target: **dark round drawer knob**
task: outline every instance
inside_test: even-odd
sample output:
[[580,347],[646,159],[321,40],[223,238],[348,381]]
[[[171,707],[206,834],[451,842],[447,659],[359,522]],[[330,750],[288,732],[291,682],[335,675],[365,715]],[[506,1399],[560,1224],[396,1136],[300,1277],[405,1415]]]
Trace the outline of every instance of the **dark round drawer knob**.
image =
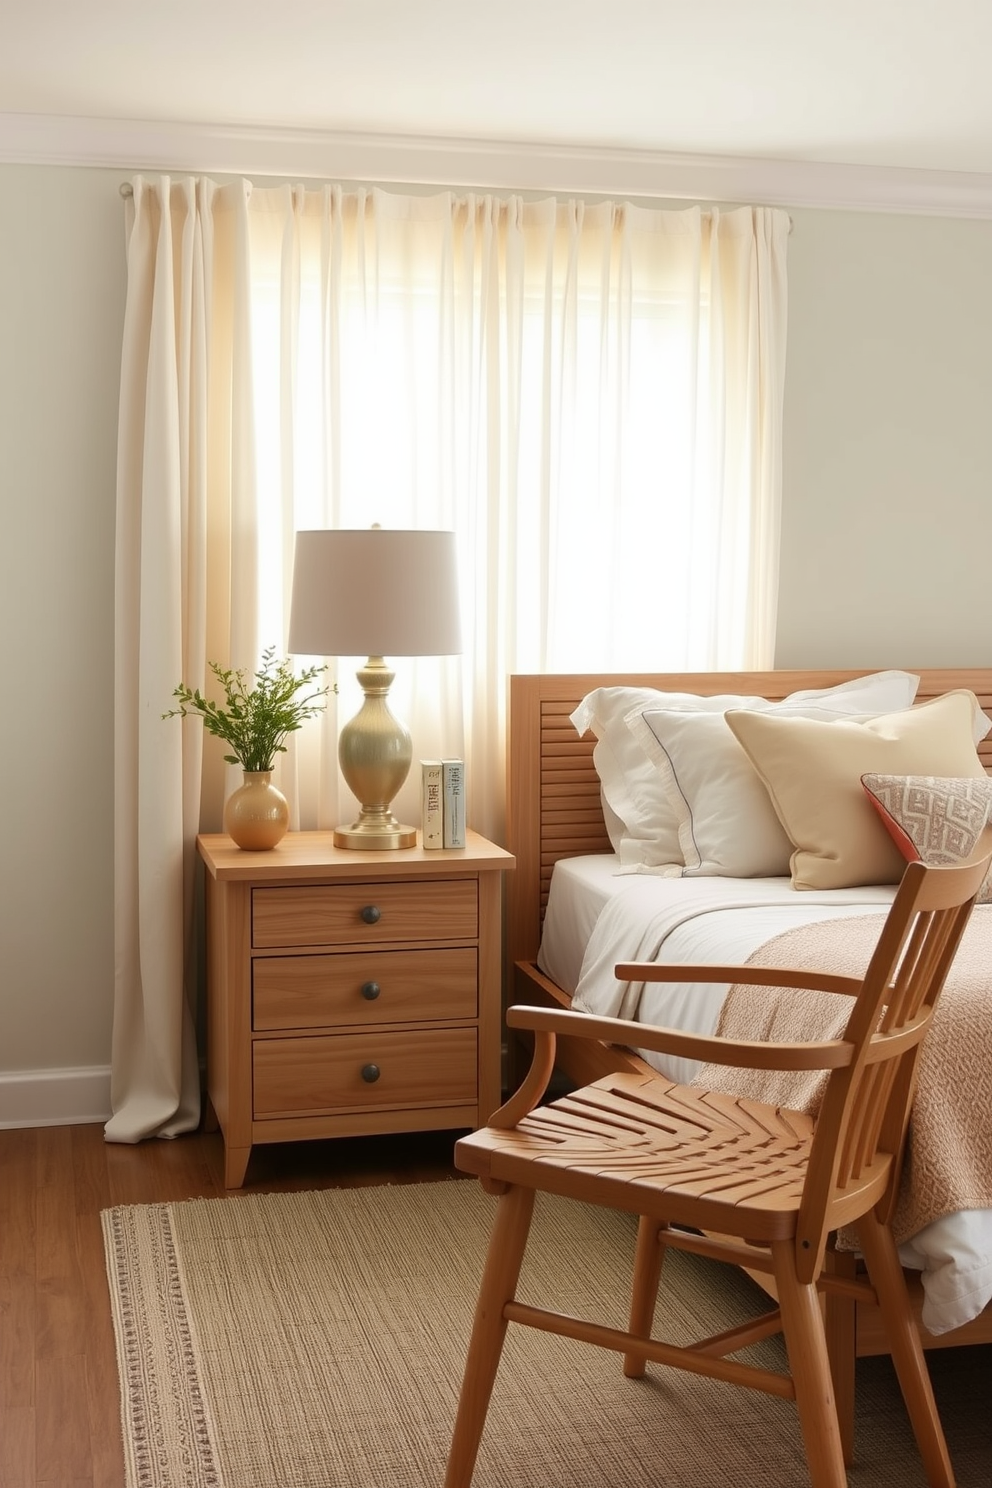
[[368,981],[361,986],[361,994],[364,999],[371,1001],[375,1000],[379,997],[381,989],[378,983],[374,981]]
[[361,1073],[362,1078],[367,1084],[375,1083],[379,1078],[381,1073],[379,1067],[373,1063],[363,1066]]
[[381,919],[381,911],[376,905],[367,905],[361,909],[361,917],[364,922],[369,925],[374,925]]

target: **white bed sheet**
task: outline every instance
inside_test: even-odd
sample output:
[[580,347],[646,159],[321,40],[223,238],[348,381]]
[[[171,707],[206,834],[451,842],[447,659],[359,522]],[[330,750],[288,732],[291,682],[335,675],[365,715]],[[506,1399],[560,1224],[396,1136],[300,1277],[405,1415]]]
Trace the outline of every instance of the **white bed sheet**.
[[[714,1032],[727,986],[685,983],[627,985],[616,980],[612,970],[618,960],[741,963],[772,935],[808,921],[858,913],[893,901],[895,886],[872,886],[856,889],[797,893],[788,879],[670,878],[624,871],[616,855],[587,855],[560,860],[554,868],[538,960],[541,970],[572,996],[575,1009],[604,1016],[626,1017],[695,1032]],[[645,1052],[642,1056],[668,1078],[686,1082],[698,1072],[698,1062]]]
[[626,879],[620,875],[621,865],[618,855],[596,854],[560,859],[553,870],[537,962],[541,970],[570,995],[574,993],[581,973],[586,948],[601,911],[612,896],[621,890]]
[[[714,1033],[727,986],[685,983],[634,985],[618,982],[612,971],[618,960],[741,964],[772,935],[813,920],[861,914],[893,901],[895,886],[869,886],[848,890],[796,892],[788,879],[673,878],[624,872],[614,855],[589,855],[559,861],[553,871],[538,963],[542,970],[572,996],[575,1009],[604,1016],[617,1016],[702,1033]],[[920,1271],[924,1291],[923,1324],[934,1334],[945,1332],[977,1316],[992,1298],[992,1211],[978,1210],[947,1216],[929,1226],[900,1248],[902,1263]],[[692,1079],[699,1067],[695,1062],[639,1051],[660,1072],[682,1083]]]

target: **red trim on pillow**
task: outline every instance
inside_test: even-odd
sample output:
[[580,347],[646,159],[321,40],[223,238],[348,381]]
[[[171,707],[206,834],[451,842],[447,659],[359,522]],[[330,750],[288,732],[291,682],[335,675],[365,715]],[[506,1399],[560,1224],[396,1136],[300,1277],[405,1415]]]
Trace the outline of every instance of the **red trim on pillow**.
[[880,817],[882,822],[901,854],[909,862],[921,860],[921,855],[914,842],[899,823],[895,820],[868,786],[863,784],[866,796]]

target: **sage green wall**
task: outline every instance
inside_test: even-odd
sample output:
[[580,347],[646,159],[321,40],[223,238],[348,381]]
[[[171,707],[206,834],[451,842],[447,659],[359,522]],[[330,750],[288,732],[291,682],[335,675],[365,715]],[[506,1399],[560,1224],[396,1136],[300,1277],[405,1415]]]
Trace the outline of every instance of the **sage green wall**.
[[[0,165],[0,511],[3,539],[0,621],[5,649],[0,760],[4,845],[0,891],[0,1122],[17,1119],[16,1102],[39,1071],[63,1076],[63,1114],[94,1115],[71,1092],[105,1089],[110,1056],[112,989],[113,552],[116,419],[125,284],[120,172]],[[785,412],[783,530],[777,664],[787,667],[992,664],[987,592],[992,510],[992,223],[805,210],[795,212],[789,251],[789,348]]]

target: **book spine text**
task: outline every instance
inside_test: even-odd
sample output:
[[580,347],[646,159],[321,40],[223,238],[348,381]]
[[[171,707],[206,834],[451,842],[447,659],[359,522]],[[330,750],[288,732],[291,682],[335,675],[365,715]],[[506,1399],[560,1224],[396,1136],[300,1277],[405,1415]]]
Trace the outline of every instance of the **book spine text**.
[[422,808],[422,846],[426,849],[441,849],[444,845],[443,808],[443,774],[441,760],[425,760],[421,762],[422,782],[421,800]]
[[463,848],[466,844],[466,829],[464,775],[464,765],[461,759],[442,760],[443,832],[443,844],[445,848]]

